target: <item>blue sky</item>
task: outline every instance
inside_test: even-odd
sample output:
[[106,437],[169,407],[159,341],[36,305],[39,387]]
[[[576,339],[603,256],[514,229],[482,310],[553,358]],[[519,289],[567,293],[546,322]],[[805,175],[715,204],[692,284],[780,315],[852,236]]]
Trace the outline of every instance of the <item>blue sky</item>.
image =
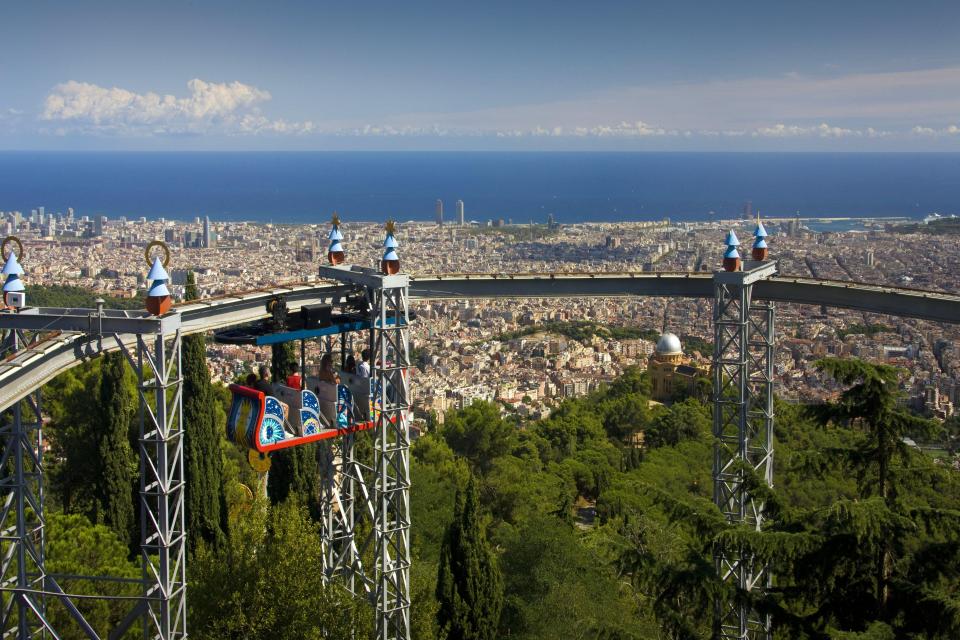
[[0,28],[0,149],[294,149],[877,150],[960,150],[960,3],[917,1],[693,2],[545,2],[184,2],[6,2]]

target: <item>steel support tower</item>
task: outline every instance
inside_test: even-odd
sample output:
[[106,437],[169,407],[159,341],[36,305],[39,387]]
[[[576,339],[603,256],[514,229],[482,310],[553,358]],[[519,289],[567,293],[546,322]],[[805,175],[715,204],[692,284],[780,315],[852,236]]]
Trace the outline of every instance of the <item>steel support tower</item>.
[[371,373],[370,384],[370,408],[374,422],[372,456],[363,454],[358,446],[363,443],[364,433],[348,434],[327,446],[323,466],[322,514],[325,573],[329,580],[339,577],[354,594],[363,591],[376,607],[376,637],[380,640],[408,640],[410,636],[410,525],[409,420],[410,402],[408,372],[409,364],[409,277],[403,274],[387,275],[359,267],[321,267],[320,275],[363,289],[370,316]]
[[[0,556],[0,587],[2,591],[2,613],[0,619],[0,632],[5,637],[30,638],[39,637],[46,627],[46,599],[43,592],[47,591],[44,557],[45,545],[45,519],[43,505],[43,468],[42,421],[39,388],[12,407],[9,413],[0,419],[0,438],[3,448],[0,464]],[[20,350],[29,341],[21,330],[9,330],[3,342],[5,356]]]
[[105,310],[24,308],[18,313],[0,313],[0,330],[5,330],[5,347],[14,351],[30,347],[29,335],[41,335],[40,330],[55,330],[99,337],[87,345],[86,357],[94,357],[108,350],[120,349],[138,377],[139,427],[141,554],[141,593],[123,621],[107,635],[92,628],[74,602],[74,596],[59,585],[75,579],[110,580],[106,577],[57,576],[46,573],[44,549],[43,439],[39,388],[11,407],[0,424],[3,449],[0,467],[0,591],[3,603],[0,632],[4,638],[62,637],[67,629],[56,629],[47,614],[48,605],[62,606],[83,635],[93,640],[119,638],[139,620],[144,639],[179,640],[187,636],[183,434],[180,317],[176,312],[160,317]]
[[[770,487],[773,479],[773,376],[775,333],[773,303],[759,303],[753,300],[753,284],[777,274],[777,263],[745,261],[743,271],[714,273],[714,339],[713,373],[714,411],[713,419],[714,453],[713,470],[715,503],[731,525],[749,525],[760,531],[764,518],[764,504],[748,492],[746,481],[749,473],[758,473]],[[737,590],[729,596],[721,596],[715,604],[714,637],[726,640],[770,640],[770,617],[758,615],[741,596],[747,592],[761,593],[771,586],[771,577],[766,567],[742,549],[718,547],[714,550],[716,568],[720,579]]]

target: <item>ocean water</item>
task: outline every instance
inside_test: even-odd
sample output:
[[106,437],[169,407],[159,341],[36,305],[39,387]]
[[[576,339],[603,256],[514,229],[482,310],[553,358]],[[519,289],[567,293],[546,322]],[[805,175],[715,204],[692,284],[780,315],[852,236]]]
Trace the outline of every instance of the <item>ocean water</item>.
[[341,152],[156,152],[0,152],[0,212],[45,206],[48,212],[74,207],[76,214],[185,219],[204,214],[216,220],[249,220],[283,222],[325,222],[334,209],[346,220],[433,219],[436,198],[444,200],[446,220],[453,220],[456,200],[464,200],[467,220],[511,219],[515,222],[545,221],[550,213],[560,222],[670,219],[687,220],[738,216],[747,200],[766,216],[903,216],[913,217],[960,211],[960,154],[924,153],[831,154],[827,153],[571,153]]

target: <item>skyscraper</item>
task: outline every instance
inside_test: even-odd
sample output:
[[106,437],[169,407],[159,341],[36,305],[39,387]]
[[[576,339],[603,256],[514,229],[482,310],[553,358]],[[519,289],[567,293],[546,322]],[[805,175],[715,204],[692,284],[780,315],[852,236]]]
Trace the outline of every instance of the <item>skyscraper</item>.
[[203,223],[203,248],[212,248],[212,241],[209,216],[205,216]]
[[437,198],[435,206],[435,212],[436,222],[438,226],[443,226],[443,201]]
[[462,226],[465,224],[464,209],[464,204],[462,200],[456,200],[456,213],[459,225]]
[[743,220],[752,220],[753,216],[752,207],[752,201],[746,201],[743,208]]

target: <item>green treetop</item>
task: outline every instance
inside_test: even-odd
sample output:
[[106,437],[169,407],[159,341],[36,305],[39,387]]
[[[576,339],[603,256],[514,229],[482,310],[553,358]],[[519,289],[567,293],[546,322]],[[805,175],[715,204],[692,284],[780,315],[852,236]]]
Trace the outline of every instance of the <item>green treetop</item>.
[[457,491],[453,521],[448,528],[442,544],[436,591],[439,607],[437,619],[442,637],[451,640],[491,640],[496,637],[503,603],[504,591],[503,580],[493,551],[487,541],[484,526],[481,519],[479,499],[475,482],[471,475],[465,491]]
[[[223,425],[219,424],[217,407],[206,362],[205,338],[201,333],[183,337],[182,361],[183,375],[183,414],[185,445],[186,505],[187,531],[211,544],[218,544],[223,541],[225,510],[224,497],[221,490],[223,471],[223,464],[220,447],[221,432]],[[190,272],[187,277],[185,299],[189,301],[198,297],[194,274]]]

